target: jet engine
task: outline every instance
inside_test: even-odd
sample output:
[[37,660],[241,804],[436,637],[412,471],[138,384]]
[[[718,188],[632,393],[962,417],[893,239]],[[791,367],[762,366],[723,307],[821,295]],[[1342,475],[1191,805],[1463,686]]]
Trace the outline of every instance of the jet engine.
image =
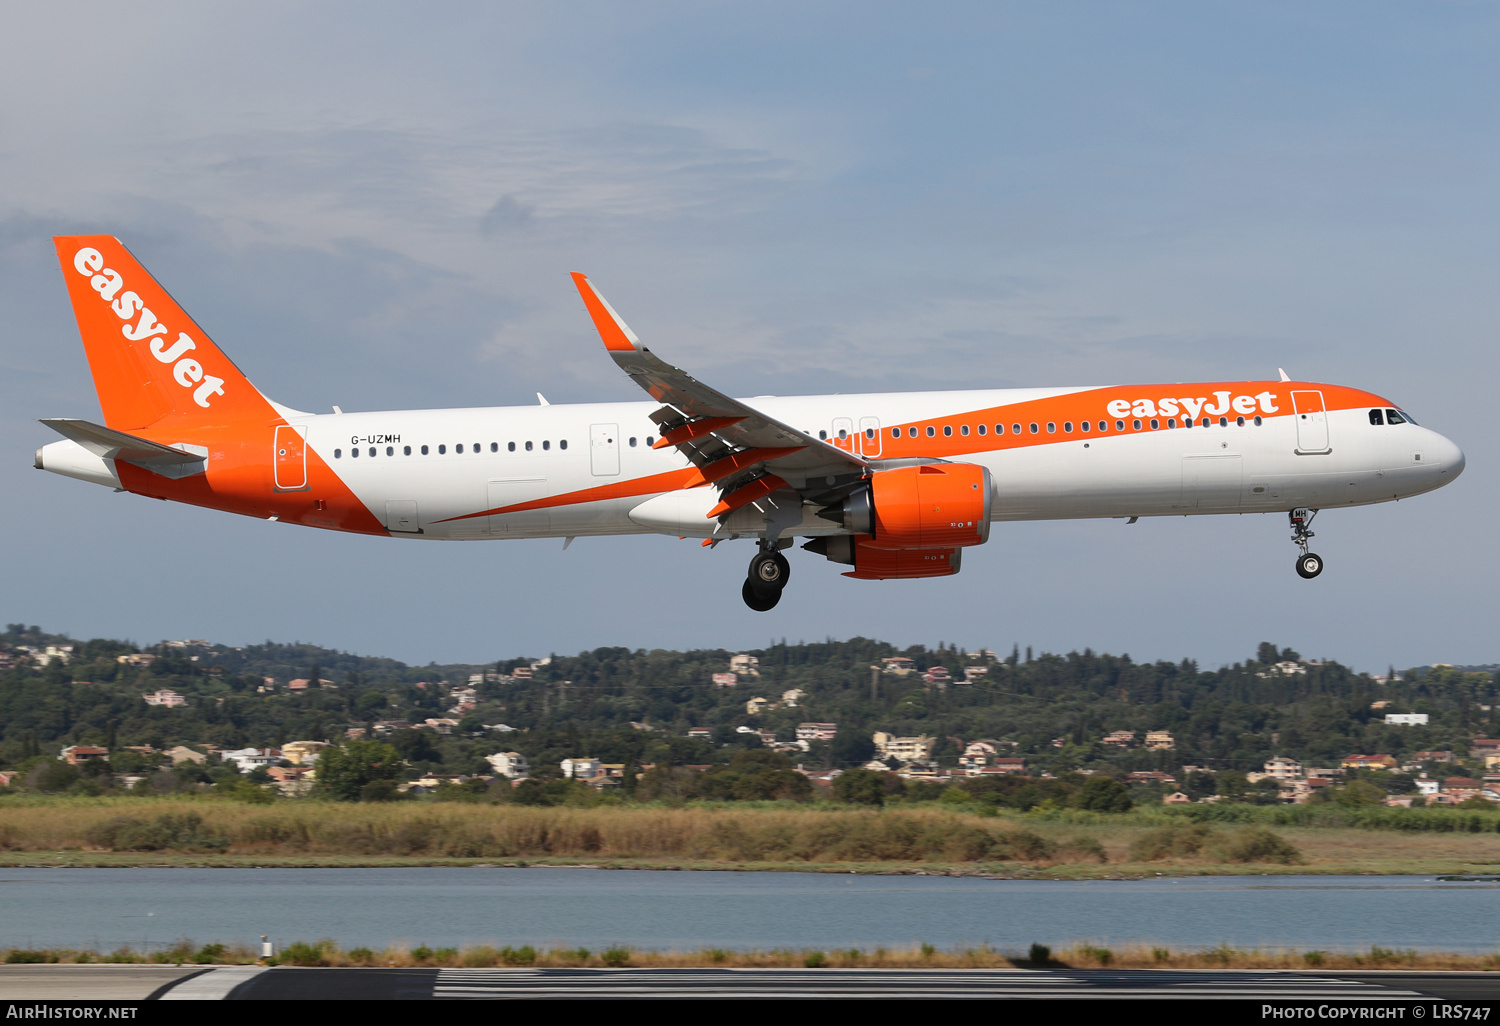
[[945,462],[876,472],[840,504],[824,508],[819,516],[842,524],[851,534],[814,539],[803,547],[837,562],[855,566],[855,571],[844,575],[861,579],[894,579],[953,575],[959,570],[961,548],[984,543],[989,537],[992,496],[991,477],[985,466]]

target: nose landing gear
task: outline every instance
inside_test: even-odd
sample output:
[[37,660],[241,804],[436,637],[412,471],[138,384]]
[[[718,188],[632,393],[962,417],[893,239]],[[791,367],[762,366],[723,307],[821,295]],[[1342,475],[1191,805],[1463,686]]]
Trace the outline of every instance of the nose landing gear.
[[759,612],[769,611],[777,605],[790,574],[790,567],[784,556],[773,548],[762,548],[751,561],[747,578],[742,588],[742,597],[748,607]]
[[1296,570],[1299,576],[1305,579],[1315,578],[1322,572],[1324,564],[1320,556],[1308,551],[1308,540],[1315,535],[1309,528],[1318,511],[1306,508],[1297,508],[1290,511],[1289,515],[1290,525],[1293,531],[1292,540],[1299,548],[1300,554],[1296,562]]

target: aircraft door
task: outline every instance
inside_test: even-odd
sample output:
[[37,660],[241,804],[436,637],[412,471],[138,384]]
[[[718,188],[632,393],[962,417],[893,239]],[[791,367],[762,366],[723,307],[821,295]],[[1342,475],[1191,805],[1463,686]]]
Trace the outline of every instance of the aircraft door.
[[832,422],[831,443],[840,449],[851,452],[855,451],[855,442],[853,438],[855,431],[852,419],[847,417],[835,417]]
[[279,491],[298,491],[307,489],[306,450],[304,434],[305,428],[288,425],[276,426],[273,445],[273,466],[274,488]]
[[881,455],[883,443],[880,420],[875,417],[863,417],[859,423],[858,445],[860,454],[866,457],[875,458]]
[[418,522],[417,504],[416,500],[388,500],[385,504],[386,512],[386,526],[389,531],[403,533],[423,533]]
[[1297,430],[1297,454],[1325,454],[1330,452],[1327,418],[1322,391],[1292,391]]
[[619,432],[617,424],[592,424],[590,428],[590,446],[592,475],[597,476],[613,476],[620,474],[619,451]]

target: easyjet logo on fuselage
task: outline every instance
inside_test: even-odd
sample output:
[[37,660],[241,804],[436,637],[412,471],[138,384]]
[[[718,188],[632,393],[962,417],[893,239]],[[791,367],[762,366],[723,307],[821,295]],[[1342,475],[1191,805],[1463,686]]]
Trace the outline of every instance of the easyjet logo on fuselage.
[[1201,414],[1216,417],[1224,416],[1233,411],[1236,415],[1246,416],[1257,413],[1273,414],[1279,412],[1274,393],[1267,391],[1253,395],[1235,395],[1227,389],[1213,392],[1213,403],[1205,396],[1131,400],[1119,399],[1106,404],[1109,414],[1114,417],[1174,417],[1180,415],[1195,421]]
[[124,337],[132,341],[149,340],[150,352],[159,362],[172,366],[172,378],[181,386],[191,390],[195,404],[208,409],[211,395],[224,395],[224,379],[207,374],[199,361],[185,355],[197,348],[197,343],[184,332],[178,332],[176,341],[168,345],[169,328],[159,322],[135,291],[122,291],[124,279],[116,270],[104,267],[104,256],[96,249],[85,247],[76,252],[73,263],[78,273],[90,278],[90,285],[125,324],[121,330]]

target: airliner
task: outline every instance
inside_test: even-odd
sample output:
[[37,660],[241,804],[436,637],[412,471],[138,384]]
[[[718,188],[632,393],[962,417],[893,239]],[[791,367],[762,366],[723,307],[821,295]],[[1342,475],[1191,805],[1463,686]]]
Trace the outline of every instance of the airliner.
[[316,528],[398,538],[480,540],[632,534],[666,534],[712,546],[741,538],[756,543],[741,596],[757,612],[775,607],[791,573],[784,552],[794,544],[841,566],[856,580],[942,577],[959,572],[963,550],[987,542],[992,523],[1019,520],[1267,513],[1287,514],[1301,578],[1316,578],[1324,562],[1308,548],[1317,511],[1403,499],[1444,486],[1465,469],[1463,451],[1388,398],[1358,388],[1289,379],[1071,387],[732,398],[663,360],[644,345],[582,273],[572,277],[610,358],[650,397],[643,402],[534,406],[315,414],[290,409],[262,395],[118,240],[108,235],[54,239],[101,407],[103,424],[68,417],[41,421],[64,437],[36,450],[36,468],[148,497]]

